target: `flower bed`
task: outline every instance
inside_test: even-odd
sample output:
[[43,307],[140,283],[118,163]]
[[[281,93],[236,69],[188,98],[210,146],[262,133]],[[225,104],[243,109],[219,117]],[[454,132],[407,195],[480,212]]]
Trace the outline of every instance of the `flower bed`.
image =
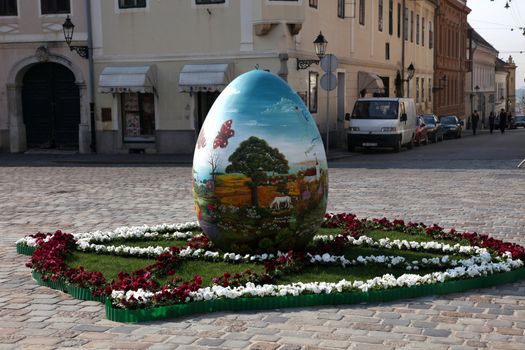
[[[198,225],[194,223],[120,228],[114,231],[70,234],[57,231],[51,234],[37,233],[17,241],[17,253],[32,255],[31,260],[27,265],[33,269],[33,276],[38,283],[67,292],[79,299],[105,301],[108,319],[126,322],[137,322],[211,311],[258,309],[384,301],[423,295],[448,293],[509,282],[525,276],[523,262],[525,251],[523,247],[471,232],[459,233],[453,229],[446,231],[436,225],[429,226],[398,220],[390,221],[386,219],[360,220],[351,214],[326,215],[323,235],[316,236],[306,252],[276,252],[254,255],[244,255],[216,251],[207,238],[198,232]],[[87,271],[81,266],[71,266],[67,261],[75,251],[103,254],[150,257],[155,262],[130,273],[122,272],[110,282],[101,271]],[[301,275],[304,269],[314,266],[332,266],[343,272],[350,268],[365,265],[381,267],[381,275],[364,280],[341,278],[338,282],[321,281],[282,283],[281,279],[291,275]],[[210,285],[204,285],[200,274],[184,281],[177,277],[177,268],[182,261],[204,261],[259,264],[265,267],[260,271],[225,272],[212,278]],[[167,239],[185,241],[183,247],[165,247],[161,246],[137,247],[130,244],[144,239],[159,241]],[[351,256],[352,249],[366,249],[370,251],[420,252],[421,258],[411,259],[398,255],[375,254]],[[416,240],[367,237],[374,230],[395,236],[396,232]],[[112,242],[126,240],[126,244],[112,245]],[[392,271],[405,271],[396,276]],[[430,238],[434,241],[416,241]]]

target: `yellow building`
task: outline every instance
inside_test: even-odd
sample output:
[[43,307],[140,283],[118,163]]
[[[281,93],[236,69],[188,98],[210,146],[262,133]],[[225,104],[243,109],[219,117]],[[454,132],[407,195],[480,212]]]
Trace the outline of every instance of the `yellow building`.
[[[135,0],[71,0],[66,8],[51,14],[42,15],[43,0],[15,1],[18,7],[15,15],[0,16],[0,57],[5,65],[0,68],[0,76],[8,83],[0,89],[0,146],[2,151],[21,152],[30,147],[77,147],[80,152],[96,151],[102,153],[152,152],[192,154],[199,130],[212,103],[225,86],[238,75],[255,68],[266,69],[286,79],[307,104],[325,140],[329,137],[331,147],[344,147],[344,116],[351,111],[354,100],[362,94],[414,97],[419,112],[431,112],[436,1],[382,0],[297,0],[293,1],[255,0],[204,0],[170,1]],[[41,129],[38,113],[29,117],[26,110],[35,105],[36,97],[23,91],[27,82],[32,88],[40,70],[58,68],[50,63],[59,65],[71,84],[78,88],[79,101],[67,107],[81,111],[75,118],[63,118],[50,100],[41,103],[51,106],[43,124],[46,133],[34,133]],[[324,72],[318,63],[313,42],[321,32],[328,43],[325,53],[336,56],[338,64],[333,73],[337,79],[334,90],[329,94],[321,88]],[[71,46],[89,46],[90,60],[81,58],[76,51],[70,51],[63,39],[62,24],[68,15],[75,26]],[[63,129],[68,129],[70,143],[59,139]],[[94,91],[94,115],[90,117],[91,87]],[[25,75],[32,67],[38,71],[29,78]],[[48,81],[48,85],[57,95],[53,83]],[[408,67],[414,68],[412,77]]]

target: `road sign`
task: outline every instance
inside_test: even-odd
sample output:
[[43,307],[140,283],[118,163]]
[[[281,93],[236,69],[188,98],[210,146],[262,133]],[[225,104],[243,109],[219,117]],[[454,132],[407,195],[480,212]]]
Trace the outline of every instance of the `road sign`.
[[326,73],[321,77],[320,84],[322,88],[323,89],[327,91],[330,91],[335,89],[337,84],[337,77],[332,73]]
[[328,54],[323,57],[320,62],[320,65],[324,72],[331,72],[335,71],[338,67],[338,62],[336,56],[332,54]]

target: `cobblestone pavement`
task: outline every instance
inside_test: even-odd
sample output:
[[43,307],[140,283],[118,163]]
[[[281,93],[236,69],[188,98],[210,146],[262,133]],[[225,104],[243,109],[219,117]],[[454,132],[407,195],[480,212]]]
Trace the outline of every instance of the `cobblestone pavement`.
[[[465,293],[373,304],[274,310],[259,312],[223,312],[137,325],[115,323],[105,319],[103,307],[99,303],[74,300],[66,294],[39,286],[31,279],[29,269],[24,267],[27,257],[15,254],[15,241],[26,234],[60,228],[72,232],[114,228],[118,226],[194,220],[190,190],[191,168],[182,167],[2,167],[0,175],[0,349],[22,348],[39,350],[59,348],[170,349],[231,348],[272,349],[389,349],[396,348],[417,349],[525,349],[525,281]],[[330,169],[329,212],[354,212],[360,217],[375,217],[400,218],[493,234],[498,237],[525,245],[525,170],[460,170],[370,169]]]

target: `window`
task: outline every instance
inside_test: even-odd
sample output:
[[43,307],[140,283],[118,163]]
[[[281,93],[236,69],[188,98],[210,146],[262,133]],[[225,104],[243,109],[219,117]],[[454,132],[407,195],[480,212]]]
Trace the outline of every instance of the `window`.
[[317,72],[309,72],[309,92],[308,90],[309,95],[308,99],[309,105],[309,111],[312,113],[317,113],[317,109],[318,105],[317,103],[318,99],[318,76],[319,76]]
[[378,0],[378,29],[381,33],[383,30],[383,0]]
[[426,18],[422,17],[422,22],[421,20],[422,27],[421,36],[422,42],[422,46],[426,45],[425,44],[425,19]]
[[419,103],[419,94],[420,92],[419,79],[417,76],[415,81],[416,89],[416,103]]
[[70,0],[41,0],[41,13],[44,14],[65,14],[70,13]]
[[410,26],[410,41],[413,42],[414,42],[414,11],[411,11]]
[[393,0],[389,0],[389,34],[392,35],[393,33]]
[[406,113],[403,102],[400,103],[396,101],[380,100],[365,100],[363,101],[356,101],[352,112],[351,119],[371,119],[394,120],[398,118],[398,108],[401,113]]
[[146,0],[119,0],[119,4],[118,4],[120,9],[137,8],[145,8],[146,6]]
[[345,18],[345,0],[338,0],[337,13],[338,17],[343,18]]
[[401,36],[401,5],[399,2],[397,5],[397,37],[400,38]]
[[425,79],[423,78],[421,78],[421,98],[422,102],[425,102]]
[[309,6],[314,8],[318,8],[318,0],[309,0]]
[[403,19],[403,34],[404,40],[408,40],[408,8],[406,7],[404,8]]
[[433,49],[433,32],[432,23],[430,20],[429,25],[429,48],[432,49]]
[[154,141],[155,131],[155,120],[154,95],[150,93],[123,93],[121,96],[123,124],[123,141],[128,142],[137,142]]
[[[225,0],[194,0],[196,1],[196,5],[201,5],[216,4],[220,4],[225,3]],[[141,0],[144,1],[145,3],[145,0]]]
[[428,101],[431,102],[432,100],[432,81],[429,77],[428,82]]
[[0,16],[16,16],[18,15],[17,8],[17,0],[0,0]]
[[419,13],[416,18],[416,44],[419,44],[420,32],[420,22]]
[[365,0],[359,0],[359,22],[361,25],[365,25]]
[[390,59],[390,45],[391,44],[387,43],[385,45],[385,59],[388,60]]

